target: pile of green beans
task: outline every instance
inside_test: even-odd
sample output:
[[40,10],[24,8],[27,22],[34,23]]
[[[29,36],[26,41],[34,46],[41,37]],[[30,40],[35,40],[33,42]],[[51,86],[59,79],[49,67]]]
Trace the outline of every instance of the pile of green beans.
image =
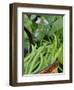
[[56,35],[52,44],[50,44],[46,41],[42,44],[44,45],[42,45],[37,48],[35,44],[35,47],[33,44],[32,47],[32,52],[27,55],[24,59],[24,74],[34,74],[38,73],[42,70],[55,62],[59,55],[63,47],[62,46],[64,45],[61,45],[58,49],[57,46],[57,40]]

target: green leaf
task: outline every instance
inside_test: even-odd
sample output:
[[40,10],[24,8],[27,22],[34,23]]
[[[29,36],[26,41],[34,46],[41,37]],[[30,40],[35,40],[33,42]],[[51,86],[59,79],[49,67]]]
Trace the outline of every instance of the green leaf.
[[60,18],[58,19],[53,23],[52,30],[55,32],[62,29],[63,27],[63,18]]
[[31,24],[32,26],[32,20],[27,16],[29,15],[24,15],[24,26],[31,31],[32,31]]

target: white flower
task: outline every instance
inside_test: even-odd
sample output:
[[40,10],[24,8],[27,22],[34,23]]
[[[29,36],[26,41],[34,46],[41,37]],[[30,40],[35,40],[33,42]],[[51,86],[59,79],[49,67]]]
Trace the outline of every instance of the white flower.
[[41,19],[39,17],[36,22],[37,24],[41,22]]

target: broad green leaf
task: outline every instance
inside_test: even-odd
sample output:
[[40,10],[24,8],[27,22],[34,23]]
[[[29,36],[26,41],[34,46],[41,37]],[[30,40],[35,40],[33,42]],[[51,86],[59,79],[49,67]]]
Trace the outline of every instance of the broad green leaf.
[[62,29],[63,27],[63,18],[60,18],[54,22],[52,28],[53,31],[55,32]]

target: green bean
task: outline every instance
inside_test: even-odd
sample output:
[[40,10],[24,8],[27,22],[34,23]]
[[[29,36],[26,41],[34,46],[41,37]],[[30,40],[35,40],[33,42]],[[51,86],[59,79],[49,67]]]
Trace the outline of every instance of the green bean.
[[51,65],[53,62],[54,62],[59,55],[62,49],[62,45],[57,51],[52,59]]
[[[32,61],[35,56],[36,52],[34,52],[30,55],[32,56],[28,59],[30,60],[27,60],[24,64],[25,72],[27,73],[29,68],[27,67],[29,67],[29,63]],[[38,51],[40,49],[39,47]],[[42,47],[42,46],[41,45],[41,47]]]
[[[31,63],[30,62],[26,64],[28,65],[25,66],[25,72],[28,73],[29,69],[30,69]],[[35,65],[34,64],[33,69],[37,67],[36,66],[39,64],[39,61],[37,61]],[[33,60],[33,59],[32,58],[32,60]]]
[[55,36],[53,44],[49,47],[51,48],[48,48],[49,50],[50,55],[48,57],[49,64],[50,64],[56,60],[53,60],[53,58],[56,52],[57,48],[57,39],[55,35],[54,38]]
[[40,54],[40,63],[39,67],[32,73],[36,73],[41,69],[43,62],[43,56],[44,55]]
[[36,49],[36,44],[34,47],[32,44],[32,51],[29,55],[25,57],[24,61],[26,62],[37,50]]
[[47,62],[48,54],[46,54],[46,56],[44,58],[45,64],[48,65],[48,60]]
[[36,52],[33,52],[31,55],[31,56],[28,61],[24,62],[25,64],[29,64],[35,56],[36,54]]
[[48,66],[47,59],[46,60],[47,54],[46,56],[42,56],[43,60],[41,67],[39,71],[43,70],[44,68]]
[[43,57],[43,63],[41,69],[38,71],[40,71],[46,68],[48,65],[45,64],[45,61]]
[[24,72],[25,70],[25,74],[27,74],[31,64],[30,62],[27,66],[26,64],[24,68],[25,68]]
[[[32,52],[29,54],[30,55],[26,57],[24,61],[25,61],[25,64],[24,64],[25,65],[25,73],[30,74],[30,73],[37,73],[39,71],[45,68],[45,67],[47,67],[49,64],[52,64],[55,61],[54,59],[56,59],[57,56],[58,56],[58,54],[60,52],[60,49],[57,54],[55,54],[56,48],[57,48],[57,39],[55,35],[54,43],[50,45],[48,45],[45,43],[43,44],[43,46],[41,46],[37,49],[33,47],[33,49]],[[43,53],[46,53],[45,56],[43,56]],[[39,64],[39,66],[35,69],[36,66]],[[40,62],[38,60],[40,56]],[[30,62],[32,62],[30,63]],[[35,63],[37,63],[35,64]],[[35,49],[36,49],[36,50]],[[36,62],[37,61],[37,62]],[[40,63],[40,64],[39,64]],[[34,69],[35,69],[35,70]],[[34,71],[33,70],[34,70]]]
[[[33,67],[33,71],[35,71],[34,70],[40,63],[38,60],[35,65]],[[33,73],[33,72],[32,72],[32,73]]]
[[[37,62],[33,67],[33,69],[36,68],[37,65],[41,63],[38,61],[42,61],[40,59],[41,59],[39,54],[39,59],[38,58]],[[43,55],[46,51],[44,50],[41,54]]]
[[31,57],[33,53],[30,53],[29,55],[24,58],[24,62],[25,62]]
[[32,72],[33,66],[38,58],[39,58],[39,55],[44,48],[45,47],[40,47],[39,49],[38,47],[38,52],[31,63],[31,68],[30,68],[28,73],[30,74]]
[[54,45],[49,45],[47,49],[46,54],[47,55],[43,56],[43,64],[41,70],[42,70],[47,67],[50,63],[51,59],[50,58],[50,53],[51,49],[53,46]]
[[31,63],[36,54],[36,52],[32,54],[32,55],[27,62],[24,62],[24,64],[26,68],[26,73],[28,70],[29,63]]
[[49,66],[50,63],[51,58],[50,60],[50,58],[51,54],[50,56],[51,48],[53,48],[53,45],[49,45],[47,49],[47,50],[46,54],[44,58],[45,60],[45,64],[46,62]]
[[[26,62],[24,62],[24,67],[25,67],[25,73],[27,73],[28,72],[28,67],[30,62],[33,60],[33,58],[35,56],[36,52],[33,52],[30,57],[28,59],[26,59]],[[29,60],[28,59],[29,59]],[[24,60],[25,61],[25,60]]]

